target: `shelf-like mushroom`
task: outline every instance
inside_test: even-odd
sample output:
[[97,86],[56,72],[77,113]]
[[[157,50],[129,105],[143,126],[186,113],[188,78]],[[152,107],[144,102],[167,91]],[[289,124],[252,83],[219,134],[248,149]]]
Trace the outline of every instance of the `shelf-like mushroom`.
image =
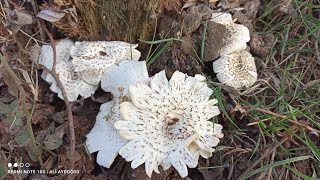
[[223,56],[222,56],[217,60],[213,62],[213,69],[216,74],[217,72],[217,77],[220,82],[229,86],[233,87],[237,89],[246,88],[252,85],[256,82],[257,78],[257,72],[254,59],[250,53],[246,51],[239,51]]
[[120,103],[130,100],[127,96],[129,87],[131,84],[135,84],[138,82],[143,83],[147,83],[149,79],[147,70],[145,62],[131,61],[122,61],[118,65],[114,65],[107,69],[105,73],[102,75],[101,84],[103,90],[107,92],[111,92],[114,97],[112,101],[106,103],[101,106],[100,111],[97,117],[94,127],[91,131],[87,136],[86,144],[90,153],[97,152],[98,150],[97,163],[100,165],[109,168],[118,154],[119,151],[128,141],[120,137],[114,127],[114,123],[123,119],[120,115]]
[[85,41],[83,42],[76,42],[74,46],[70,49],[71,57],[73,58],[72,63],[74,64],[76,72],[82,72],[82,76],[84,80],[88,83],[93,85],[97,85],[100,81],[101,76],[105,71],[109,67],[124,60],[138,60],[142,54],[136,49],[138,45],[136,44],[131,44],[126,42],[116,41],[99,41],[91,42]]
[[248,28],[240,24],[237,24],[232,21],[232,17],[231,14],[227,13],[213,13],[212,15],[212,19],[211,21],[221,24],[226,25],[227,32],[225,37],[224,40],[224,45],[221,49],[220,51],[220,55],[226,55],[236,51],[244,50],[247,46],[247,42],[251,41],[250,40],[250,33]]
[[150,177],[153,171],[159,173],[159,166],[166,170],[172,166],[177,170],[182,177],[186,177],[188,173],[187,167],[193,168],[197,166],[199,155],[206,157],[215,150],[213,147],[217,145],[222,135],[220,126],[214,125],[214,123],[208,120],[220,113],[216,105],[218,100],[214,99],[209,100],[212,93],[211,89],[207,87],[204,76],[198,75],[192,77],[177,71],[172,76],[169,82],[165,75],[165,71],[162,71],[150,79],[150,84],[139,83],[130,87],[129,92],[129,96],[132,102],[124,102],[120,104],[120,110],[123,120],[117,121],[115,126],[120,136],[130,141],[125,146],[120,149],[119,154],[128,161],[132,161],[131,167],[135,168],[144,163],[147,175]]
[[[87,83],[82,79],[82,72],[74,72],[74,67],[71,61],[70,56],[70,48],[74,45],[73,41],[67,39],[63,39],[56,42],[56,64],[55,71],[65,90],[69,101],[76,101],[79,95],[85,98],[90,97],[96,90],[99,86],[94,86]],[[49,45],[43,45],[41,49],[41,53],[39,59],[39,64],[43,65],[52,71],[53,65],[53,48]],[[51,85],[50,89],[54,92],[57,93],[59,98],[63,99],[62,93],[55,80],[48,72],[44,71],[41,76],[41,77]]]

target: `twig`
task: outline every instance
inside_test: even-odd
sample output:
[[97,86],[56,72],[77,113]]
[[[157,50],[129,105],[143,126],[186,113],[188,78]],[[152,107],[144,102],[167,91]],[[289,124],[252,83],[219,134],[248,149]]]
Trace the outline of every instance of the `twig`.
[[[312,127],[302,123],[289,119],[288,118],[287,116],[276,113],[265,109],[259,108],[258,109],[257,107],[253,109],[256,110],[260,112],[274,116],[279,118],[286,119],[291,123],[296,125],[299,126],[303,127],[310,131],[320,133],[320,130],[312,128]],[[252,106],[245,106],[244,109],[249,110],[253,108]]]
[[[68,99],[67,94],[63,86],[63,85],[59,79],[55,69],[56,65],[56,49],[55,42],[53,38],[51,33],[43,26],[43,29],[49,37],[53,50],[53,63],[52,70],[49,69],[43,66],[40,67],[52,75],[56,81],[62,93],[63,98],[65,102],[66,108],[68,113],[69,131],[70,139],[71,143],[70,158],[70,169],[74,169],[75,167],[75,158],[74,160],[75,154],[75,139],[74,124],[72,110],[70,103]],[[72,175],[68,176],[70,179],[74,179],[74,177],[75,176]]]
[[[40,20],[37,18],[36,21],[38,27],[40,31],[40,37],[42,41],[45,41],[45,33],[43,31]],[[35,0],[31,0],[30,2],[33,8],[33,10],[35,14],[36,15],[37,15],[39,11],[38,9],[38,5],[36,1]]]

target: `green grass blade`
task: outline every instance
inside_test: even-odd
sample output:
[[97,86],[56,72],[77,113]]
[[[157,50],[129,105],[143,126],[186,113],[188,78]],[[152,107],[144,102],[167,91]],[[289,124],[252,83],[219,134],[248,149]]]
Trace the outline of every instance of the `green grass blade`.
[[228,119],[228,121],[238,129],[240,129],[228,114],[226,110],[224,105],[224,101],[222,97],[222,95],[221,88],[217,87],[219,88],[215,88],[213,91],[214,97],[218,100],[218,104],[219,108],[227,119]]
[[170,41],[166,43],[156,54],[156,55],[151,58],[150,61],[147,62],[147,66],[149,66],[163,53],[173,42],[174,41]]
[[260,172],[262,172],[268,170],[270,168],[274,168],[278,166],[282,166],[287,164],[299,161],[306,160],[311,158],[311,156],[299,156],[301,157],[297,157],[284,160],[275,162],[262,167],[253,171],[245,176],[243,179],[246,179]]
[[204,23],[203,38],[202,36],[201,48],[200,57],[202,62],[204,62],[204,54],[205,44],[207,29],[208,25],[208,21],[205,21]]
[[296,175],[305,180],[312,180],[314,179],[302,173],[297,170],[286,165],[283,166],[285,167],[295,174]]

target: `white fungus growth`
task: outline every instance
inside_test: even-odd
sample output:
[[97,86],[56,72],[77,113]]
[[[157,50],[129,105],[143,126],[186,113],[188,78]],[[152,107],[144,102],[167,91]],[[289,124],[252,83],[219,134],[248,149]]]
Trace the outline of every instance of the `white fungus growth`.
[[[56,47],[55,45],[56,51],[56,63],[58,63],[62,61],[69,61],[70,55],[70,50],[74,43],[72,40],[68,39],[61,39],[63,40],[56,41]],[[41,64],[48,68],[48,69],[52,70],[53,62],[53,49],[51,45],[43,45],[41,48],[41,52],[39,58],[39,64]],[[49,73],[45,71],[44,70],[41,76],[43,79],[49,83],[53,83],[55,81],[52,75]]]
[[[73,41],[68,39],[64,39],[56,42],[56,66],[55,70],[66,92],[69,101],[76,101],[79,95],[85,98],[90,97],[96,90],[99,86],[94,86],[87,83],[83,81],[81,72],[75,72],[73,64],[71,63],[70,54],[70,48],[74,45]],[[39,60],[39,64],[43,65],[52,71],[53,65],[53,50],[51,45],[43,45],[41,49],[41,54]],[[50,89],[54,92],[57,93],[59,98],[63,99],[62,93],[57,83],[53,77],[48,72],[44,71],[41,77],[51,85]]]
[[169,82],[163,70],[150,79],[150,83],[148,85],[141,83],[130,86],[129,93],[129,97],[132,102],[124,102],[120,104],[120,110],[123,120],[117,121],[115,126],[120,136],[130,141],[125,146],[120,149],[119,154],[128,161],[132,161],[131,167],[135,168],[144,163],[147,174],[150,178],[153,171],[159,173],[159,166],[166,170],[173,166],[179,173],[182,177],[186,177],[188,173],[187,167],[193,168],[197,166],[199,154],[204,157],[209,157],[214,150],[223,134],[221,132],[222,126],[213,123],[208,120],[219,114],[216,98],[209,100],[212,93],[211,89],[207,87],[204,76],[199,75],[191,77],[177,71],[173,74]]
[[91,131],[87,136],[86,144],[89,152],[91,153],[98,152],[97,159],[98,164],[107,168],[110,168],[114,160],[117,156],[119,151],[127,142],[127,140],[125,140],[119,136],[114,128],[114,123],[121,118],[119,110],[119,105],[118,98],[114,100],[110,101],[101,105],[99,114],[98,114],[95,125]]
[[142,54],[138,50],[134,49],[139,45],[135,44],[131,44],[126,42],[116,41],[99,41],[91,42],[86,41],[82,42],[76,42],[74,47],[73,45],[70,52],[73,59],[72,62],[74,64],[76,72],[83,72],[83,79],[88,83],[93,85],[97,85],[100,81],[101,76],[105,71],[109,67],[124,60],[138,60]]
[[213,69],[216,74],[217,72],[217,77],[220,82],[227,85],[238,89],[242,88],[246,88],[252,85],[256,82],[257,78],[257,72],[254,59],[250,53],[246,51],[238,51],[221,57],[217,60],[213,62]]
[[226,55],[233,52],[237,51],[244,50],[246,49],[247,45],[246,43],[250,41],[250,33],[248,28],[243,25],[234,23],[232,20],[232,18],[231,14],[227,13],[213,13],[212,15],[212,19],[211,21],[221,24],[226,25],[227,32],[225,38],[223,39],[224,43],[224,45],[221,49],[220,51],[220,55]]
[[102,105],[99,113],[96,120],[95,126],[87,136],[86,144],[90,153],[97,152],[98,150],[97,163],[100,165],[109,168],[118,154],[119,151],[128,141],[120,137],[114,127],[114,123],[123,119],[120,115],[120,103],[129,100],[127,96],[129,87],[132,84],[136,84],[137,82],[146,83],[149,79],[147,70],[145,62],[131,61],[121,61],[118,66],[114,65],[107,69],[105,73],[102,75],[101,84],[103,90],[107,92],[111,92],[115,98],[113,100]]

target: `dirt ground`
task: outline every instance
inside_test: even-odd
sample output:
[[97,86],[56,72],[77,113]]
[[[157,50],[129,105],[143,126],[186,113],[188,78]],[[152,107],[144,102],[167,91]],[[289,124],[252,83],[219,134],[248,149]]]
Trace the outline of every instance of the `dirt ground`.
[[[247,179],[299,179],[297,171],[309,177],[320,177],[319,158],[320,139],[317,132],[282,121],[280,125],[274,122],[259,124],[258,120],[276,119],[277,115],[285,115],[315,129],[319,129],[320,89],[320,67],[317,63],[317,56],[313,53],[318,47],[312,44],[317,39],[312,39],[312,34],[296,43],[308,47],[303,55],[294,54],[304,50],[288,45],[278,39],[285,36],[287,41],[299,34],[303,36],[307,30],[302,27],[292,30],[293,26],[285,26],[283,35],[273,21],[285,22],[294,19],[289,15],[295,5],[287,1],[236,0],[182,1],[173,2],[164,0],[161,5],[162,11],[156,31],[156,39],[166,39],[177,37],[192,45],[196,52],[201,52],[204,31],[206,31],[205,49],[212,49],[203,53],[203,64],[199,62],[192,48],[179,41],[173,41],[148,68],[150,76],[164,69],[169,78],[176,69],[190,75],[204,74],[212,80],[211,85],[216,87],[215,91],[224,107],[224,112],[219,115],[218,122],[223,125],[225,135],[213,156],[207,159],[201,158],[197,168],[189,169],[188,179],[196,180],[227,179],[239,179],[249,168],[261,170]],[[1,0],[2,22],[6,25],[0,27],[0,41],[1,55],[0,80],[0,179],[63,179],[71,176],[67,174],[44,173],[16,174],[7,173],[7,164],[16,162],[29,163],[31,167],[25,168],[32,170],[70,169],[70,150],[71,146],[67,111],[64,101],[49,89],[49,85],[40,77],[42,71],[36,63],[37,49],[44,43],[50,43],[50,39],[41,26],[47,28],[55,40],[67,37],[77,40],[111,40],[106,36],[102,39],[97,36],[91,39],[91,34],[83,26],[84,20],[80,18],[75,22],[70,20],[72,13],[67,13],[67,18],[54,23],[36,19],[34,6],[40,9],[74,7],[62,0],[57,0],[45,2],[39,1],[35,4],[30,1]],[[249,28],[252,40],[247,44],[255,58],[260,80],[252,88],[241,92],[232,88],[219,84],[212,69],[212,60],[219,56],[217,50],[222,47],[223,32],[225,27],[213,22],[209,22],[210,14],[218,9],[231,13],[236,22]],[[136,169],[132,169],[129,162],[118,156],[110,169],[102,167],[96,163],[96,153],[90,155],[85,146],[86,136],[94,126],[101,103],[88,98],[71,104],[74,120],[75,144],[74,169],[79,170],[73,178],[78,179],[143,180],[148,178],[142,165]],[[268,163],[285,160],[296,155],[313,157],[295,162],[293,171],[283,165],[264,168]],[[153,173],[151,180],[175,180],[182,179],[174,168],[158,174]],[[277,68],[295,72],[304,71],[302,75],[291,77],[300,86],[289,83],[290,79],[283,79],[276,74]],[[308,115],[304,116],[304,111],[293,116],[286,113],[289,105],[293,112],[302,104],[306,107],[312,106]],[[259,102],[275,114],[247,111],[246,107],[259,106]],[[139,43],[143,58],[147,58],[150,45]],[[16,14],[9,18],[8,12],[3,11],[7,6],[11,11],[18,10],[21,16]],[[106,93],[99,88],[94,97],[104,99]],[[319,17],[319,12],[308,12],[309,16]],[[266,8],[273,9],[266,21]],[[282,90],[283,83],[288,83],[289,90]],[[306,93],[298,99],[299,91]],[[27,24],[29,16],[33,18],[31,23]],[[277,105],[279,101],[288,106]],[[94,3],[90,0],[79,3]],[[53,135],[57,138],[50,139],[48,135]],[[278,100],[279,94],[284,94]],[[62,145],[57,146],[62,139]],[[269,130],[266,126],[274,127]],[[305,141],[305,134],[309,135]],[[72,26],[72,22],[78,24]],[[39,148],[37,153],[35,147]],[[203,22],[208,22],[206,26]]]

